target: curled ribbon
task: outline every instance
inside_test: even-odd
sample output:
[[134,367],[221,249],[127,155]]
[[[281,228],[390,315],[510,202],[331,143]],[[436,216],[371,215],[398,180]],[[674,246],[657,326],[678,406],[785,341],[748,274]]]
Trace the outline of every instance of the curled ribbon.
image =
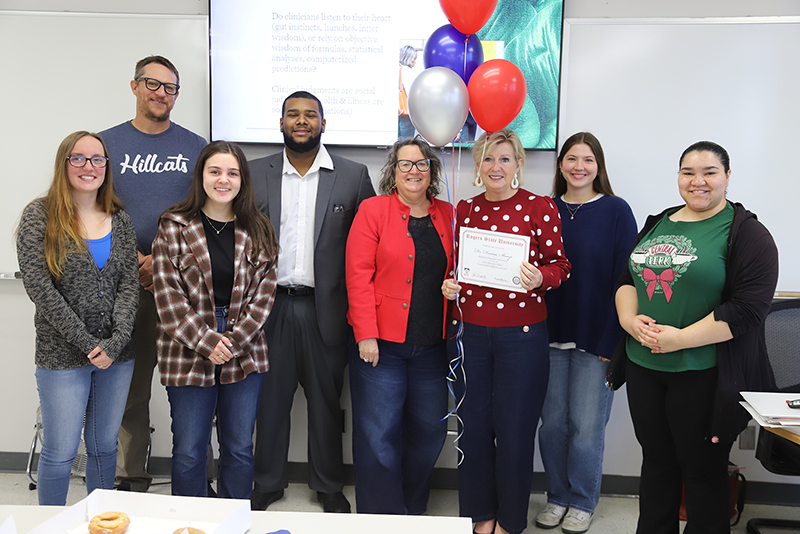
[[648,268],[644,268],[643,273],[643,280],[649,283],[646,289],[649,300],[651,300],[655,290],[657,283],[660,283],[667,301],[669,303],[673,291],[669,283],[674,281],[674,271],[671,269],[667,269],[658,275],[652,270]]

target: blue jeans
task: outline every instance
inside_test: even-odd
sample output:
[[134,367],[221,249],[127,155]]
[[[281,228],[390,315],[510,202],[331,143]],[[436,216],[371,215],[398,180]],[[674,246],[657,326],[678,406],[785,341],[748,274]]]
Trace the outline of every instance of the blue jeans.
[[[221,498],[249,499],[251,495],[254,469],[253,440],[255,422],[259,407],[264,377],[264,373],[250,373],[242,381],[221,385],[219,380],[222,366],[217,366],[215,384],[210,387],[186,386],[170,386],[166,387],[171,410],[173,439],[172,460],[172,495],[207,497],[207,446],[210,440],[213,418],[216,413],[220,453],[217,494]],[[225,332],[228,312],[217,308],[218,331]]]
[[216,384],[210,387],[186,386],[170,386],[166,387],[171,410],[173,439],[172,458],[172,495],[207,497],[207,446],[210,440],[213,419],[216,412],[220,451],[218,485],[218,495],[223,498],[250,499],[252,488],[254,461],[252,440],[264,376],[264,373],[251,373],[243,381],[227,384],[219,384],[220,365],[218,366]]
[[550,371],[548,388],[541,416],[542,425],[539,431],[540,450],[545,470],[549,483],[548,502],[562,506],[593,513],[600,497],[605,430],[611,411],[613,391],[605,385],[608,362],[602,361],[595,355],[575,349],[565,350],[550,347]]
[[66,505],[72,463],[75,458],[83,429],[87,453],[86,474],[87,492],[91,493],[95,489],[113,489],[116,467],[117,437],[124,410],[134,366],[134,359],[123,363],[114,363],[104,370],[90,364],[76,369],[52,370],[36,367],[35,374],[40,401],[42,416],[43,441],[38,466],[38,496],[40,505]]
[[422,514],[426,511],[430,488],[431,473],[443,446],[446,435],[446,420],[442,420],[447,413],[447,363],[444,343],[423,346],[379,340],[379,361],[376,367],[361,360],[355,340],[351,337],[350,350],[350,382],[353,411],[353,460],[355,479],[357,508],[359,513]]
[[[494,519],[510,534],[519,534],[526,528],[532,478],[535,434],[547,387],[549,368],[547,323],[543,321],[532,325],[509,327],[487,327],[464,323],[462,338],[464,352],[454,389],[458,400],[464,399],[458,411],[461,420],[459,446],[464,455],[458,470],[460,515],[470,517],[476,522]],[[455,339],[456,325],[451,325],[448,332],[448,355],[451,359],[457,356]]]

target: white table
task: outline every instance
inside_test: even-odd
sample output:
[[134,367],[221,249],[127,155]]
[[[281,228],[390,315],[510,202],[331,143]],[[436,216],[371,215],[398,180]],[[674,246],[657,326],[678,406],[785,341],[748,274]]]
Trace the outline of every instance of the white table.
[[[404,516],[361,514],[334,514],[318,512],[252,512],[252,525],[247,534],[264,534],[286,529],[292,534],[318,534],[322,532],[329,534],[407,534],[412,532],[416,534],[471,534],[472,524],[469,518],[425,516]],[[13,515],[18,533],[22,534],[62,511],[65,507],[10,505],[0,505],[0,525],[9,517]]]

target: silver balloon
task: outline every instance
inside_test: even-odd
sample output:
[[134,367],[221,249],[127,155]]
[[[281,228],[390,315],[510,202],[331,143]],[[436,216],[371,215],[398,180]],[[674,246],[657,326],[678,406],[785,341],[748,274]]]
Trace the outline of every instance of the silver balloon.
[[443,146],[452,142],[464,124],[469,110],[469,95],[467,87],[459,75],[446,67],[432,67],[423,71],[413,83],[408,94],[408,101],[410,117],[417,131],[430,143],[436,146]]

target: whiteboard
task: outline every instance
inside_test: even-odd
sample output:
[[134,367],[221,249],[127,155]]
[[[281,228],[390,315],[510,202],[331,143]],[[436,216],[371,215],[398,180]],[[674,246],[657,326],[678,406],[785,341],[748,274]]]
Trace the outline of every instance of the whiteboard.
[[592,131],[603,144],[610,179],[616,193],[630,203],[640,228],[649,214],[657,213],[669,206],[683,204],[677,188],[678,159],[684,149],[697,140],[711,140],[727,148],[731,158],[731,175],[727,198],[743,203],[767,226],[776,241],[780,256],[779,291],[800,292],[800,239],[796,230],[800,221],[800,173],[798,169],[800,109],[800,17],[767,18],[683,19],[565,19],[561,89],[559,145],[575,131]]
[[130,119],[135,115],[135,99],[129,85],[137,61],[149,55],[162,55],[170,59],[179,70],[181,90],[171,117],[174,121],[207,138],[209,130],[208,16],[183,15],[177,16],[161,15],[101,14],[0,11],[0,73],[0,152],[2,193],[0,197],[0,273],[18,270],[13,233],[25,204],[46,192],[52,178],[56,149],[68,134],[78,130],[100,131]]

